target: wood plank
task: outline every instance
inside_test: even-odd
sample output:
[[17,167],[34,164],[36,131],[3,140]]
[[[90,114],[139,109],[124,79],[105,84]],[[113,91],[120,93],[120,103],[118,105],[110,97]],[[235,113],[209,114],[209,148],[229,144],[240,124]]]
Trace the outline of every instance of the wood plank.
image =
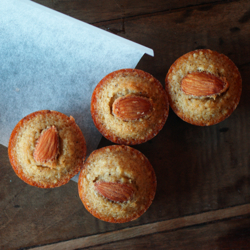
[[160,80],[163,85],[167,71],[174,61],[182,55],[190,51],[201,48],[207,48],[215,50],[228,56],[234,61],[237,66],[243,65],[249,63],[250,53],[249,43],[250,35],[249,11],[250,7],[249,1],[245,0],[244,1],[207,5],[203,8],[194,6],[190,7],[170,13],[160,13],[143,16],[126,18],[122,21],[118,20],[114,21],[100,23],[95,25],[105,30],[110,31],[118,35],[153,49],[155,53],[154,57],[145,56],[138,65],[137,67],[146,71],[152,74]]
[[[211,5],[204,8],[189,7],[184,9],[177,9],[173,12],[163,12],[127,18],[123,22],[115,21],[97,24],[101,28],[114,31],[119,35],[153,48],[155,52],[155,57],[144,56],[138,67],[152,74],[164,84],[164,79],[170,65],[181,55],[191,50],[204,47],[213,49],[228,55],[239,67],[243,80],[243,91],[240,105],[228,119],[218,125],[203,128],[190,125],[180,120],[172,111],[164,128],[156,138],[144,144],[135,147],[147,156],[155,169],[158,181],[157,193],[154,202],[147,212],[136,221],[122,225],[110,224],[97,220],[85,210],[78,196],[76,183],[72,182],[60,188],[51,190],[41,190],[27,185],[16,177],[9,163],[6,148],[0,146],[0,249],[14,249],[84,237],[162,221],[166,221],[192,214],[197,214],[242,204],[250,203],[249,191],[250,183],[249,164],[250,140],[246,139],[249,133],[250,115],[249,105],[250,87],[248,80],[250,76],[250,29],[249,16],[250,2],[245,0],[241,0],[224,4]],[[105,146],[111,143],[103,139],[99,147]]]
[[104,21],[118,19],[126,18],[126,17],[142,15],[150,13],[163,12],[167,12],[189,6],[198,5],[203,6],[209,3],[211,3],[224,2],[220,0],[193,0],[187,1],[183,0],[179,1],[172,0],[168,1],[162,0],[158,0],[157,3],[154,1],[144,1],[124,0],[116,1],[94,0],[90,1],[78,0],[45,0],[47,1],[39,0],[33,0],[36,2],[42,4],[55,10],[73,17],[86,22],[92,24]]
[[250,214],[250,204],[246,204],[241,206],[233,207],[215,211],[212,211],[200,214],[188,216],[180,218],[143,225],[131,228],[121,229],[123,230],[108,233],[81,238],[68,241],[64,242],[57,243],[45,246],[38,247],[32,248],[35,250],[47,250],[58,249],[65,250],[85,248],[87,247],[105,244],[108,243],[141,236],[173,230],[201,224],[206,223],[227,219],[234,217]]
[[[250,30],[249,13],[250,5],[249,0],[225,4],[219,4],[206,9],[194,8],[166,15],[162,14],[152,16],[127,19],[124,24],[125,33],[119,33],[119,35],[153,48],[155,52],[155,58],[145,56],[137,67],[150,73],[160,80],[163,85],[166,74],[170,66],[178,57],[187,52],[199,48],[209,48],[228,55],[237,65],[242,75],[243,83],[243,91],[240,104],[234,113],[226,120],[216,125],[208,127],[196,127],[184,122],[171,112],[163,129],[156,138],[144,144],[135,147],[146,155],[156,170],[158,181],[158,191],[153,205],[150,210],[150,214],[158,214],[158,218],[165,219],[222,208],[228,206],[233,206],[236,200],[240,204],[250,201],[249,192],[250,177],[249,168],[250,160],[247,153],[250,149],[250,141],[246,139],[250,117],[249,104],[250,87],[247,83],[250,76],[249,68],[250,52],[249,42],[250,38]],[[119,23],[114,22],[100,27],[119,30]],[[239,32],[234,32],[233,27],[238,27]],[[102,146],[109,142],[103,141]]]
[[195,249],[204,250],[248,250],[250,247],[250,231],[249,226],[250,220],[250,216],[239,216],[241,217],[234,218],[230,220],[218,221],[214,223],[199,225],[169,232],[164,232],[135,238],[111,243],[98,246],[94,246],[86,249],[93,250],[110,250],[115,249],[124,250],[129,249],[133,250],[148,249],[155,249],[159,250],[163,249],[174,250],[191,250]]

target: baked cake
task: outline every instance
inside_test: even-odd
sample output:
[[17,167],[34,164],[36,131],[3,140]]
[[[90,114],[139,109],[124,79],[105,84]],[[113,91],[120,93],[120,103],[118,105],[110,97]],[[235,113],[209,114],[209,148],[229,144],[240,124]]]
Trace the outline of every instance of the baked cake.
[[166,122],[169,110],[169,106],[166,93],[160,82],[151,75],[141,70],[133,69],[122,69],[109,74],[102,79],[96,87],[93,93],[91,103],[91,114],[95,125],[104,137],[115,143],[129,145],[139,144],[148,141],[158,134]]
[[93,151],[84,164],[84,166],[80,173],[78,184],[79,195],[85,207],[91,214],[97,218],[107,222],[118,223],[122,223],[137,219],[139,217],[146,211],[151,204],[154,198],[156,190],[156,177],[153,168],[147,158],[139,151],[128,146],[122,145],[112,145]]
[[83,165],[83,162],[86,156],[86,146],[85,139],[80,129],[72,116],[69,117],[57,111],[41,110],[30,114],[23,118],[15,127],[9,140],[8,151],[10,162],[15,172],[22,180],[31,185],[42,188],[52,188],[60,186],[67,183],[74,176],[79,172]]
[[240,100],[242,88],[242,83],[241,76],[238,69],[234,63],[226,56],[217,52],[206,49],[201,49],[190,52],[182,56],[173,63],[168,72],[165,81],[166,89],[169,99],[170,105],[173,110],[180,118],[189,123],[201,126],[209,126],[220,122],[229,117],[236,108]]

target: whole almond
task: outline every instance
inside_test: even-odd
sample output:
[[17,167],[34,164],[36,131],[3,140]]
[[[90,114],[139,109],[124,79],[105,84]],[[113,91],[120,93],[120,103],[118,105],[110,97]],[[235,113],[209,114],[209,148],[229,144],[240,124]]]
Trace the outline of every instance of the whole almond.
[[131,95],[126,95],[115,100],[112,107],[113,113],[116,117],[124,121],[128,121],[135,120],[142,118],[148,115],[152,112],[153,109],[152,100],[148,98],[139,96]]
[[57,128],[54,126],[52,126],[48,128],[44,130],[43,130],[38,140],[37,141],[33,155],[34,158],[37,163],[45,164],[43,163],[51,162],[55,160],[59,152],[59,138]]
[[195,97],[210,97],[215,98],[227,90],[229,85],[226,79],[227,78],[222,78],[222,79],[216,76],[209,73],[203,72],[193,72],[188,74],[182,79],[181,84],[181,88],[184,93],[188,95],[191,95]]
[[100,181],[95,183],[95,187],[99,194],[112,201],[119,202],[125,202],[129,200],[133,194],[134,193],[134,189],[130,186],[126,184],[120,183],[110,182],[106,182]]

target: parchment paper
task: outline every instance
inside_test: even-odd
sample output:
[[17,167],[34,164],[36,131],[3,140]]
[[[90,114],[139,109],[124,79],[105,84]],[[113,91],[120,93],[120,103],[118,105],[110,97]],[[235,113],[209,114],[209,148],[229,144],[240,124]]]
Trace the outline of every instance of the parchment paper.
[[7,147],[11,132],[17,123],[25,116],[37,110],[47,109],[59,111],[69,116],[72,115],[81,129],[85,137],[89,154],[98,146],[101,136],[93,124],[90,112],[90,103],[93,90],[98,83],[104,76],[113,71],[124,68],[135,68],[144,53],[154,56],[152,50],[65,15],[30,1],[24,0],[0,0],[0,84],[1,88],[0,109],[0,143]]

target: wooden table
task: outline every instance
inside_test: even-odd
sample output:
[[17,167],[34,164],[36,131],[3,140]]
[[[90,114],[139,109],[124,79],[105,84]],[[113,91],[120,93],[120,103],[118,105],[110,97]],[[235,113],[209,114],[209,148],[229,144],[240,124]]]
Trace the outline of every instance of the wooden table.
[[[145,1],[141,0],[105,0],[35,0],[43,5],[154,49],[155,57],[144,56],[136,67],[152,74],[164,84],[166,73],[173,62],[180,56],[190,51],[200,48],[208,48],[224,54],[231,58],[239,68],[243,81],[243,91],[239,106],[229,118],[217,125],[209,127],[197,127],[184,122],[171,111],[163,130],[151,141],[134,147],[146,155],[155,169],[158,182],[156,197],[148,211],[134,222],[122,224],[112,224],[103,222],[95,218],[86,211],[78,197],[77,184],[72,181],[66,185],[56,189],[44,190],[28,186],[16,176],[9,163],[6,147],[0,146],[0,249],[21,249],[25,248],[54,249],[172,249],[250,249],[250,97],[250,1],[246,0],[233,1],[205,0],[168,0]],[[104,137],[98,147],[112,145]]]

